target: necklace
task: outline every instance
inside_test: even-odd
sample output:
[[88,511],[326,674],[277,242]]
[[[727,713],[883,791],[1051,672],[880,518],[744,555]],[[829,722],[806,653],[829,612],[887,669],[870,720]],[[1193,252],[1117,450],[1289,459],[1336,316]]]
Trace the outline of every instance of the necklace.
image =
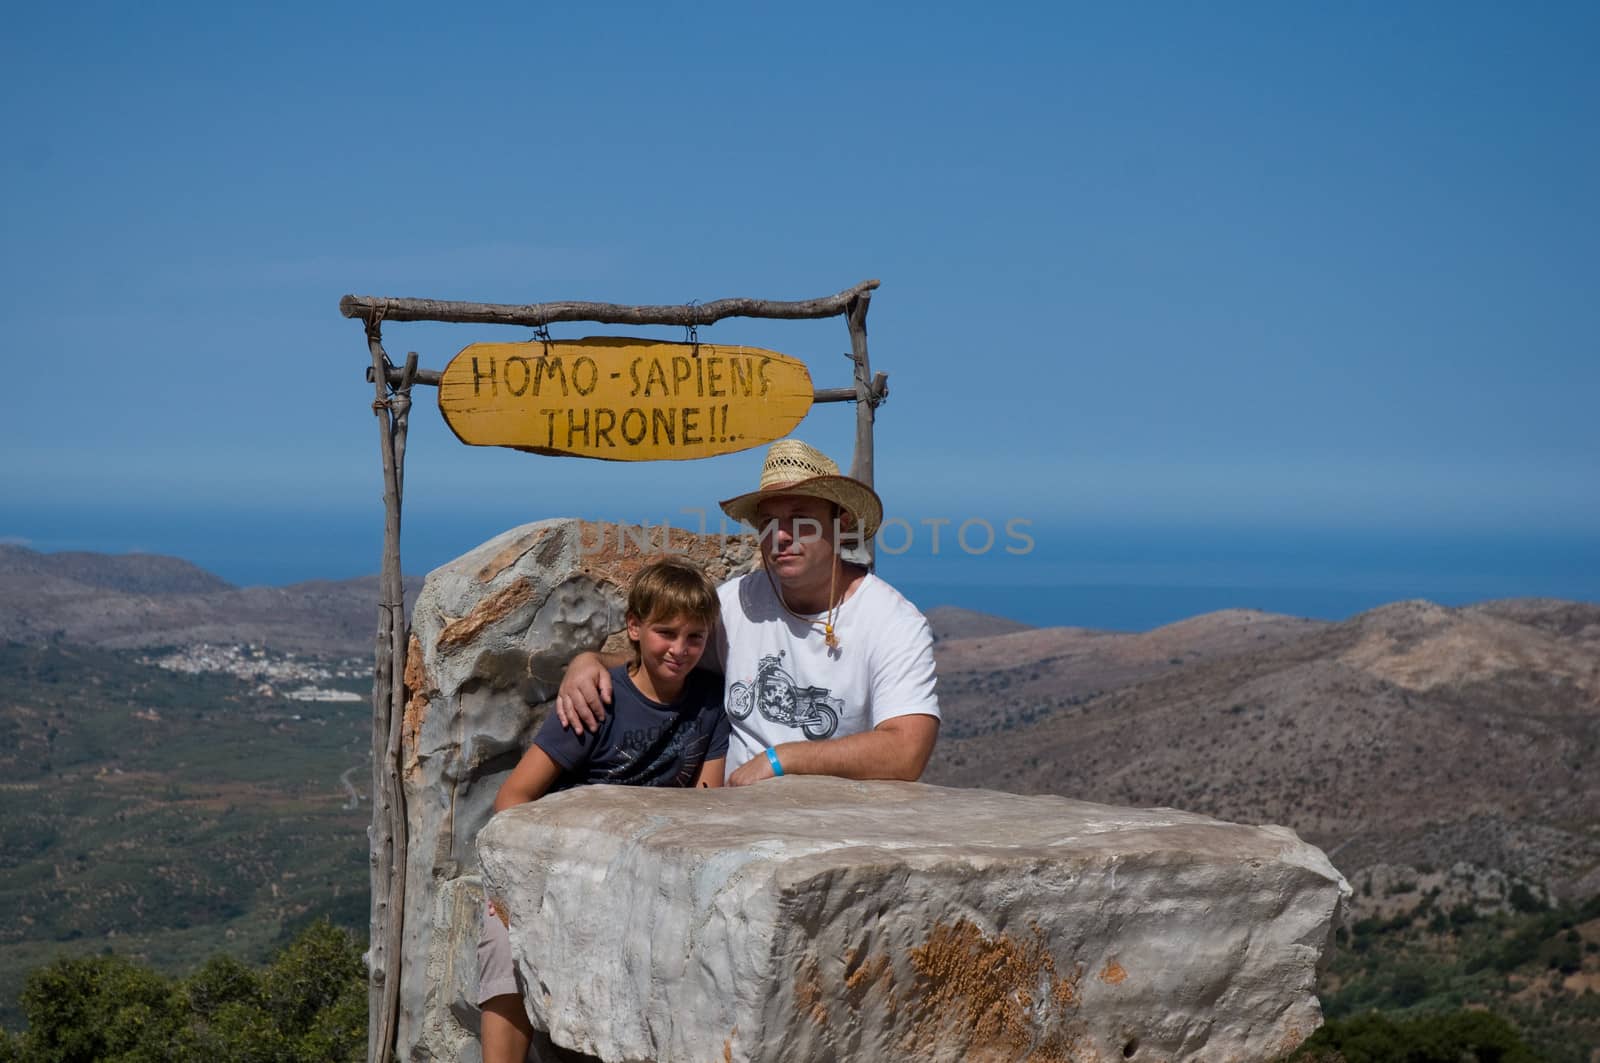
[[839,643],[835,630],[836,614],[842,602],[835,602],[836,573],[841,565],[836,557],[830,571],[830,585],[825,620],[819,621],[796,612],[787,603],[769,568],[763,563],[763,569],[778,601],[790,615],[812,627],[817,627],[820,623],[824,636],[825,645],[830,649],[838,649]]

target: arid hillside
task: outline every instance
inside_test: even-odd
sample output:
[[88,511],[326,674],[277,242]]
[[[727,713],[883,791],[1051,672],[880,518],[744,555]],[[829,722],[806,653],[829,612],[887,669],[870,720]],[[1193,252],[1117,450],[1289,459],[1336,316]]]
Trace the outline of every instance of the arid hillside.
[[[1053,793],[1116,804],[1171,805],[1239,821],[1285,823],[1323,847],[1347,873],[1384,864],[1440,871],[1461,860],[1554,886],[1580,899],[1600,890],[1600,606],[1553,600],[1510,600],[1450,610],[1425,602],[1397,602],[1337,624],[1241,610],[1208,614],[1139,635],[1062,627],[1038,629],[954,607],[932,608],[945,724],[927,782]],[[7,545],[0,548],[0,639],[124,649],[171,645],[252,643],[284,652],[336,656],[370,654],[375,624],[375,578],[239,589],[182,560],[151,555],[48,554]]]
[[1030,625],[1013,620],[955,606],[942,605],[931,608],[926,613],[935,642],[1013,633],[1030,629]]
[[[283,651],[341,655],[370,652],[376,628],[377,577],[335,581],[309,581],[285,587],[235,587],[185,560],[148,554],[41,553],[18,546],[0,544],[0,638],[29,643],[51,640],[121,649],[198,643],[267,645]],[[407,602],[413,599],[422,581],[409,578],[406,589]]]
[[937,646],[944,729],[928,782],[1052,793],[1117,804],[1176,806],[1233,820],[1285,824],[1324,847],[1346,873],[1383,863],[1438,869],[1462,860],[1543,882],[1579,897],[1600,890],[1600,606],[1549,600],[1511,600],[1450,610],[1427,602],[1397,602],[1334,625],[1240,610],[1206,615],[1140,635],[1049,628],[943,642]]

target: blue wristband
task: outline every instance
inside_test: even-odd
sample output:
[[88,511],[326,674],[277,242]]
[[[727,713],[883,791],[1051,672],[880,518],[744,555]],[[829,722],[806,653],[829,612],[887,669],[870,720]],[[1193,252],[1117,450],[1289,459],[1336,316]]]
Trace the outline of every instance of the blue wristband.
[[765,752],[774,772],[775,776],[780,777],[784,775],[784,770],[777,756],[773,747],[767,747]]

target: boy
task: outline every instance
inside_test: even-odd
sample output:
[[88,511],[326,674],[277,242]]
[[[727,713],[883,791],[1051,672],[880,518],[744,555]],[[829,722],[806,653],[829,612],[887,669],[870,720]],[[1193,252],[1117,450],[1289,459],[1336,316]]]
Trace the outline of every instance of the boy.
[[[547,719],[524,756],[497,793],[494,812],[543,797],[547,792],[589,783],[653,786],[722,787],[730,723],[723,709],[723,676],[695,669],[718,618],[718,593],[700,569],[678,558],[655,562],[639,572],[630,590],[626,615],[627,632],[634,651],[634,662],[609,670],[615,702],[600,727],[581,736],[563,728],[554,712]],[[533,1036],[511,959],[509,935],[501,914],[486,904],[479,954],[480,1039],[485,1063],[523,1063]]]

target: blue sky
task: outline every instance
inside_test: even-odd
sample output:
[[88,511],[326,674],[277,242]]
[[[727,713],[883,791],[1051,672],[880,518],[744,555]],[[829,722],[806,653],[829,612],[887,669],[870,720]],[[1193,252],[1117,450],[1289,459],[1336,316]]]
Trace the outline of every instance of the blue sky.
[[[101,4],[13,11],[1,43],[4,387],[0,404],[0,537],[45,548],[148,549],[200,558],[236,580],[351,574],[376,567],[381,493],[361,330],[336,312],[345,292],[518,302],[568,298],[650,302],[822,295],[877,276],[870,326],[874,366],[889,372],[893,396],[879,414],[879,483],[891,513],[1033,520],[1042,552],[1154,535],[1170,561],[1182,542],[1384,541],[1471,541],[1488,558],[1507,543],[1562,542],[1576,560],[1600,531],[1595,405],[1600,392],[1600,137],[1600,9],[1588,4],[874,5],[462,5],[458,8],[287,3],[260,7]],[[461,447],[425,402],[413,418],[407,512],[418,537],[407,568],[427,567],[511,522],[565,514],[661,520],[753,482],[757,451],[700,462],[626,466]],[[702,339],[767,346],[805,358],[821,387],[848,382],[843,323],[722,322]],[[469,341],[526,338],[526,329],[391,324],[388,347],[437,368]],[[846,458],[852,429],[846,407],[817,407],[798,434]],[[1600,595],[1585,561],[1537,585]],[[1023,583],[1040,572],[995,557],[993,577]],[[618,330],[568,325],[558,337]]]

